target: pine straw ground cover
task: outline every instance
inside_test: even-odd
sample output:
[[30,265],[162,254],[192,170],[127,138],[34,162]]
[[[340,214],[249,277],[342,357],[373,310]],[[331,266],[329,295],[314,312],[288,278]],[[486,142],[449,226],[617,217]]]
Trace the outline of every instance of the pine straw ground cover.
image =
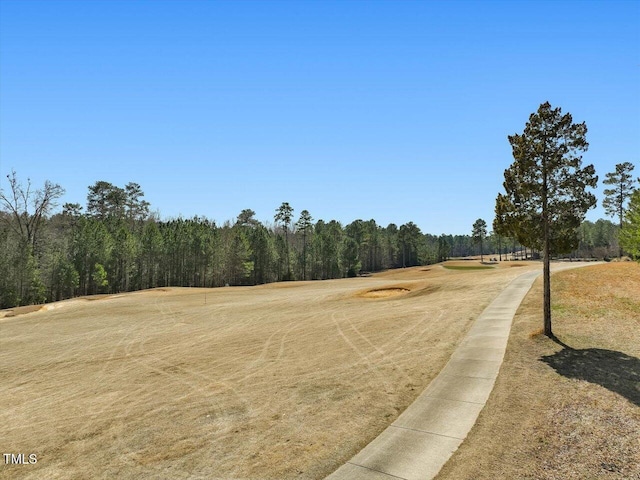
[[559,342],[554,342],[541,334],[542,282],[538,279],[516,315],[504,362],[493,392],[476,425],[460,448],[441,472],[437,479],[640,479],[640,265],[631,263],[614,263],[558,273],[552,277],[553,328]]

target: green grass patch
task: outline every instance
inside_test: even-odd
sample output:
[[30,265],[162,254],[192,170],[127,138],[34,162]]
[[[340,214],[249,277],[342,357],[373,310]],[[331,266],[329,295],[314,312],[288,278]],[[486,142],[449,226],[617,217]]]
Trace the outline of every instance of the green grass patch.
[[489,266],[477,266],[479,265],[473,266],[451,266],[443,265],[444,268],[454,270],[477,270],[492,269],[495,267]]

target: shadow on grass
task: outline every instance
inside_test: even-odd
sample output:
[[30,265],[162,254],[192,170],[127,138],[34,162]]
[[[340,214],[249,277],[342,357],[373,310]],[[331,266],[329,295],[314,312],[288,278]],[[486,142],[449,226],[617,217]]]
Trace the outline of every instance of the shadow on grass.
[[640,359],[628,355],[621,352],[596,348],[582,349],[573,349],[555,337],[552,340],[565,348],[555,354],[541,357],[542,361],[550,366],[563,376],[598,384],[611,391],[620,394],[636,405],[640,407]]

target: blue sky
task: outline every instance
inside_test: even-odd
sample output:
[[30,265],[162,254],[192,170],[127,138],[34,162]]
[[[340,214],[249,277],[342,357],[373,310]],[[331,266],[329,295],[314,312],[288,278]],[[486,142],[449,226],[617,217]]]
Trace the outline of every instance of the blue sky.
[[[202,215],[220,222],[235,218],[243,208],[252,208],[260,221],[271,222],[276,208],[285,200],[293,206],[295,217],[306,208],[316,220],[374,219],[380,224],[414,222],[426,233],[468,234],[477,217],[492,222],[495,197],[502,190],[503,172],[513,161],[507,135],[521,133],[529,116],[545,100],[587,123],[590,147],[583,162],[594,164],[601,180],[618,163],[631,160],[640,176],[640,1],[577,2],[351,1],[58,1],[0,0],[0,186],[7,188],[6,176],[12,169],[38,186],[48,179],[67,189],[62,202],[86,203],[87,187],[101,179],[120,186],[136,181],[162,217]],[[605,216],[600,206],[586,217],[593,220]]]

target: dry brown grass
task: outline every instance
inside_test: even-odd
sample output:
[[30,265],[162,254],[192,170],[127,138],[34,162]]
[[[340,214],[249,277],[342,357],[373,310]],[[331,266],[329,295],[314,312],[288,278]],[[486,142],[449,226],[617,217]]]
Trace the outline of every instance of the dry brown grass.
[[553,320],[554,331],[561,342],[556,343],[541,334],[541,281],[537,281],[516,316],[504,362],[493,392],[475,427],[460,448],[441,472],[437,479],[640,479],[640,266],[629,262],[596,266],[559,273],[552,276]]
[[[26,466],[0,466],[1,478],[120,478],[236,478],[257,479],[322,478],[340,466],[389,425],[439,372],[475,317],[521,269],[500,268],[478,271],[451,271],[435,266],[391,271],[365,278],[330,281],[289,283],[253,287],[212,289],[160,289],[106,298],[96,302],[80,301],[66,302],[53,309],[0,320],[0,453],[37,453],[38,463]],[[410,292],[386,298],[358,298],[357,292],[407,288]]]

